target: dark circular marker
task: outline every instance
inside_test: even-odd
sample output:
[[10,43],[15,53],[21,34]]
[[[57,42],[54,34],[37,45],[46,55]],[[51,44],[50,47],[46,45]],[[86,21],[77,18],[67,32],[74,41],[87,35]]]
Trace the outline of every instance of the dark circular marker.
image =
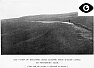
[[92,5],[88,3],[83,3],[85,4],[82,4],[79,8],[82,12],[87,13],[93,10],[93,6]]

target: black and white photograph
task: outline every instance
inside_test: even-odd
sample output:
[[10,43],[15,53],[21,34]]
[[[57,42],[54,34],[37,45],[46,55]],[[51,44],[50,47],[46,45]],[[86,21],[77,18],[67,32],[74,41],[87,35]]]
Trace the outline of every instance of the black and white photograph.
[[[78,16],[77,7],[78,6],[74,6],[77,4],[75,0],[66,0],[62,1],[62,2],[58,0],[54,1],[54,0],[49,1],[45,0],[28,0],[28,3],[22,0],[18,1],[14,0],[10,0],[1,4],[7,4],[3,6],[2,10],[0,10],[3,13],[1,17],[1,55],[88,55],[93,54],[93,16]],[[69,3],[67,2],[69,1]]]

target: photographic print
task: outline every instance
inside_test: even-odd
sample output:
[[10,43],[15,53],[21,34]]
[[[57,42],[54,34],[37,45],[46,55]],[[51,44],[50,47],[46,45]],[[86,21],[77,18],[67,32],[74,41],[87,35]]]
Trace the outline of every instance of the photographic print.
[[[39,5],[42,4],[42,3],[38,4],[40,2],[34,1],[37,2],[32,5],[28,4],[28,6],[23,7],[23,10],[21,5],[21,8],[17,1],[16,3],[19,5],[16,5],[16,9],[15,6],[11,6],[9,5],[13,11],[10,12],[10,8],[7,13],[5,14],[12,15],[11,14],[15,16],[13,17],[11,17],[11,16],[7,18],[7,16],[5,15],[5,18],[1,19],[1,55],[75,55],[93,54],[93,16],[78,16],[78,12],[70,10],[76,6],[74,6],[69,3],[67,5],[69,4],[69,6],[67,7],[66,6],[64,3],[68,1],[69,0],[65,1],[59,4],[64,4],[65,5],[63,6],[59,5],[58,7],[62,9],[63,10],[58,13],[57,12],[53,10],[54,11],[50,13],[50,12],[46,10],[46,8],[50,10],[50,9],[49,5],[51,6],[52,4],[51,10],[54,4],[55,8],[56,2],[53,1],[53,3],[49,1],[50,2],[45,2],[42,0],[40,1],[43,2],[43,5],[41,6]],[[20,17],[16,16],[19,11],[21,12],[17,15],[27,13],[27,15],[20,15]],[[42,12],[38,12],[38,11],[43,11],[41,10],[45,11],[42,9],[45,9],[46,12],[42,14]],[[37,9],[39,10],[36,10],[35,15],[33,9]],[[15,7],[15,9],[18,11],[13,12]],[[30,12],[30,14],[29,15],[27,11],[26,13],[26,10]],[[36,5],[37,4],[37,7],[31,7]],[[38,8],[39,8],[38,6],[43,7],[39,9]],[[61,9],[54,9],[59,11]],[[49,8],[47,8],[47,4],[49,4],[48,6]],[[71,8],[70,7],[68,7],[71,5]],[[67,11],[66,12],[66,7],[67,9]],[[20,4],[23,5],[23,4],[24,3]],[[46,4],[46,6],[45,6],[44,4]],[[33,11],[30,11],[31,9]],[[58,0],[57,3],[59,2]],[[74,0],[70,0],[72,1]],[[42,6],[44,5],[44,7]],[[5,10],[4,8],[3,10]],[[28,10],[29,8],[30,10]]]

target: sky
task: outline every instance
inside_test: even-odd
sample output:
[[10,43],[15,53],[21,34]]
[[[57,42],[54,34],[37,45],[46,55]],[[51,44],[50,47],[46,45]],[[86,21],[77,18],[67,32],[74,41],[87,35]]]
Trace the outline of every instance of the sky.
[[19,17],[33,15],[48,14],[60,14],[72,12],[77,12],[77,2],[78,4],[77,0],[0,0],[0,19],[2,19],[15,18]]

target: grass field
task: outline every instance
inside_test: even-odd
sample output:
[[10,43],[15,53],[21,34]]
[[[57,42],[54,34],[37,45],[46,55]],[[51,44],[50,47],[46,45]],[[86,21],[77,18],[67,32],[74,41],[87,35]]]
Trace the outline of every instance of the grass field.
[[[1,51],[2,55],[17,54],[36,54],[93,54],[93,17],[77,16],[77,15],[76,11],[75,13],[61,14],[45,15],[27,16],[18,18],[10,19],[5,19],[1,20]],[[73,25],[71,24],[67,24],[62,22],[68,22],[70,20],[71,23],[73,23]]]

